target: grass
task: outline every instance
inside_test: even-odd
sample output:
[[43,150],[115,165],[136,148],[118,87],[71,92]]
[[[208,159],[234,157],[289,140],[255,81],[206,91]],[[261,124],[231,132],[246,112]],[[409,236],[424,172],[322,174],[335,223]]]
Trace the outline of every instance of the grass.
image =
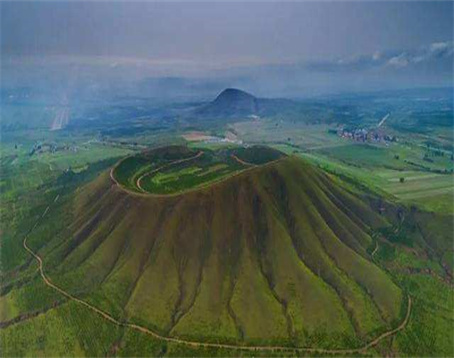
[[120,329],[105,321],[97,315],[74,303],[71,302],[16,325],[0,330],[0,343],[2,355],[7,356],[106,356],[115,340],[120,338]]
[[[401,299],[399,291],[384,274],[368,263],[361,254],[362,248],[368,245],[370,238],[350,219],[342,212],[346,207],[335,205],[320,186],[314,187],[312,183],[317,182],[309,176],[310,171],[303,171],[302,167],[299,173],[295,170],[287,173],[288,177],[296,177],[300,178],[298,183],[294,183],[289,189],[290,193],[304,192],[296,202],[291,195],[288,197],[292,208],[288,211],[295,216],[286,220],[293,221],[299,219],[309,223],[321,244],[318,248],[318,253],[314,252],[313,242],[308,242],[306,238],[312,236],[310,229],[303,227],[296,227],[301,231],[294,234],[301,241],[297,244],[301,246],[301,253],[307,261],[312,260],[313,270],[322,270],[323,257],[310,257],[314,255],[320,255],[320,251],[326,253],[330,261],[345,274],[359,284],[360,291],[364,286],[386,318],[396,317],[399,307],[398,303]],[[348,203],[348,208],[354,211],[356,205],[362,205],[357,200]],[[360,217],[367,223],[369,219],[364,215],[368,212],[363,211]],[[342,201],[346,200],[341,192],[335,196]],[[331,283],[340,289],[339,284],[330,279]],[[331,276],[333,268],[329,268],[328,272]],[[387,292],[387,296],[383,296],[382,292]],[[389,299],[393,294],[393,299]]]
[[454,307],[454,291],[452,287],[442,283],[430,276],[418,275],[414,275],[410,276],[400,275],[399,279],[408,290],[414,299],[414,307],[410,322],[407,328],[400,334],[396,338],[393,345],[394,349],[405,355],[412,356],[416,355],[421,356],[452,356],[454,353],[454,338],[452,334],[452,328],[454,321],[452,314]]
[[[372,245],[371,232],[388,223],[360,193],[300,159],[288,158],[268,166],[257,168],[180,197],[151,198],[130,196],[121,191],[113,190],[107,173],[60,201],[30,239],[30,245],[44,256],[46,271],[55,283],[110,313],[118,319],[127,319],[162,333],[202,341],[259,344],[291,344],[331,348],[357,347],[400,322],[402,317],[401,305],[403,294],[396,284],[397,279],[373,263],[366,250]],[[23,354],[64,355],[112,355],[112,349],[119,355],[186,355],[207,353],[229,355],[235,351],[195,349],[160,342],[136,333],[117,329],[106,322],[100,323],[81,308],[62,302],[61,306],[2,330],[3,351]],[[48,309],[56,299],[37,283],[35,287],[30,278],[37,266],[29,268],[12,281],[12,289],[0,296],[3,318],[11,319],[20,314]],[[223,170],[225,162],[207,161],[204,166],[192,163],[179,167],[178,171],[195,176],[202,174],[197,168],[215,173]],[[390,255],[401,264],[424,268],[424,262],[408,255],[395,253]],[[48,203],[42,201],[38,207],[31,207],[30,223]],[[74,337],[75,327],[86,330],[82,337]],[[29,346],[25,346],[23,335],[34,337]],[[45,338],[61,332],[54,343]],[[161,172],[173,178],[174,170]],[[21,290],[18,279],[27,284]],[[92,326],[99,326],[99,332],[94,332]],[[403,342],[398,349],[406,352]],[[43,330],[44,321],[50,326]],[[85,171],[75,175],[89,175]]]
[[[306,163],[290,158],[266,168],[258,168],[197,192],[187,193],[181,200],[171,197],[158,200],[147,198],[133,198],[121,192],[106,194],[110,187],[107,176],[83,190],[100,199],[80,207],[87,224],[78,224],[74,236],[78,242],[64,257],[61,265],[50,275],[54,281],[78,295],[87,295],[87,300],[119,317],[127,317],[133,321],[161,332],[196,340],[234,342],[295,344],[328,347],[357,346],[359,342],[399,320],[401,295],[386,275],[365,258],[365,249],[370,243],[364,224],[373,225],[382,221],[374,219],[378,214],[364,210],[360,199],[356,199]],[[317,248],[308,246],[317,261],[301,256],[294,240],[304,240],[306,246],[317,241]],[[287,212],[294,213],[298,227],[307,227],[306,232],[296,233],[284,218]],[[355,202],[349,206],[361,219],[347,219],[345,203]],[[48,255],[60,258],[68,244],[64,244],[56,251],[52,249]],[[194,174],[194,162],[180,169]],[[282,196],[284,188],[293,194],[289,202]],[[316,261],[325,264],[317,268]]]
[[[367,149],[362,152],[363,158],[363,164],[356,164],[354,147],[360,151],[361,145],[350,146],[347,152],[351,160],[342,159],[341,154],[337,157],[331,156],[326,152],[305,152],[288,145],[275,145],[276,148],[290,154],[295,154],[305,158],[325,170],[373,191],[382,196],[387,196],[408,206],[413,205],[425,210],[441,213],[454,213],[453,174],[443,174],[421,170],[415,170],[414,166],[393,167],[396,165],[394,157],[390,158],[385,151]],[[367,156],[369,152],[375,152],[377,164],[372,166],[374,159]],[[400,178],[404,178],[404,182],[400,183]],[[380,158],[381,154],[385,157]]]
[[454,202],[452,193],[446,193],[446,194],[426,196],[426,197],[415,200],[413,199],[409,201],[412,202],[426,210],[439,213],[444,213],[454,215]]
[[[408,171],[410,172],[395,173],[394,175],[386,177],[386,181],[383,185],[384,190],[394,195],[400,200],[423,208],[429,211],[434,211],[453,214],[454,210],[454,176],[451,174],[428,174],[420,172]],[[398,180],[403,177],[406,180],[402,183]]]
[[[162,160],[153,151],[127,158],[115,168],[114,175],[120,184],[135,191],[144,191],[156,194],[171,194],[180,193],[190,189],[205,186],[246,168],[251,165],[263,164],[282,157],[282,153],[271,148],[259,147],[253,147],[244,148],[225,148],[215,151],[204,149],[203,155],[188,161],[173,164],[173,160],[195,157],[201,149],[190,149],[183,147],[179,149],[182,154],[191,153],[191,155],[176,157],[171,160]],[[234,155],[247,163],[243,163],[233,158]],[[137,182],[140,177],[140,188],[137,187]]]
[[[257,262],[254,258],[252,252],[246,251],[241,258],[241,263],[239,269],[241,273],[235,283],[230,303],[231,310],[235,313],[243,338],[249,342],[277,342],[282,343],[282,338],[289,334],[288,329],[288,323],[285,316],[285,310],[280,301],[274,296],[272,291],[267,289],[268,285],[267,279],[261,272]],[[269,323],[264,326],[264,322]]]
[[[437,127],[431,112],[422,119],[431,125],[418,122],[399,128],[405,121],[403,113],[415,113],[415,109],[396,95],[402,110],[393,112],[384,130],[399,137],[398,144],[359,145],[329,132],[334,126],[323,124],[308,125],[302,122],[322,123],[329,116],[355,119],[356,114],[344,114],[354,107],[346,107],[333,114],[329,105],[314,113],[301,112],[290,119],[279,112],[273,117],[228,125],[246,143],[270,144],[286,154],[298,154],[328,173],[328,177],[305,163],[280,163],[219,181],[245,168],[228,161],[232,153],[255,165],[274,159],[262,150],[248,151],[236,145],[221,143],[188,144],[188,149],[157,150],[154,155],[133,155],[143,144],[153,146],[184,142],[174,133],[142,130],[135,136],[125,135],[126,125],[114,124],[107,142],[91,130],[48,132],[54,113],[46,103],[32,106],[6,105],[2,120],[2,142],[0,146],[0,176],[1,268],[0,321],[21,320],[0,330],[0,350],[3,356],[292,356],[297,353],[249,352],[228,349],[198,348],[163,342],[135,331],[119,329],[80,305],[68,302],[39,279],[36,265],[22,247],[22,239],[58,192],[61,197],[29,239],[29,244],[44,257],[46,271],[55,283],[121,319],[126,319],[166,333],[203,341],[266,344],[294,344],[321,347],[358,347],[402,320],[402,295],[410,294],[414,301],[409,325],[392,339],[386,340],[367,354],[387,356],[453,356],[453,288],[446,282],[446,268],[453,268],[452,241],[453,188],[451,171],[452,135],[451,127]],[[112,189],[107,172],[119,157],[132,154],[117,173],[123,186],[135,191],[137,177],[161,164],[196,154],[199,149],[216,154],[209,160],[161,170],[153,179],[166,178],[173,186],[168,192],[183,192],[190,188],[201,188],[177,198],[132,198]],[[375,124],[384,103],[371,101],[358,106],[359,125]],[[77,149],[29,155],[32,145],[42,141]],[[395,203],[405,205],[405,227],[396,234]],[[372,192],[389,205],[385,214],[379,216]],[[427,141],[445,149],[443,156],[425,146]],[[370,258],[379,231],[382,235],[377,253]],[[219,135],[226,132],[217,121]],[[104,172],[95,182],[83,185]],[[122,135],[120,143],[111,135]]]
[[158,187],[162,186],[166,186],[182,179],[181,177],[193,177],[196,172],[198,177],[198,172],[202,172],[202,168],[194,166],[190,167],[185,168],[178,170],[173,170],[166,172],[159,172],[152,176],[150,180],[151,180],[153,185]]
[[[446,148],[446,139],[452,135],[446,127],[436,127],[433,122],[427,135],[400,130],[392,125],[395,121],[400,123],[403,119],[393,114],[389,127],[384,128],[385,132],[398,138],[398,142],[378,143],[360,143],[339,137],[333,132],[338,128],[327,124],[306,124],[302,121],[293,121],[284,117],[279,120],[272,118],[263,118],[259,120],[240,122],[231,125],[240,140],[251,143],[268,144],[288,154],[295,154],[303,156],[325,169],[349,178],[383,195],[387,195],[406,205],[414,205],[425,210],[454,213],[452,172],[454,164],[451,158],[452,151],[448,150],[441,152],[436,148]],[[402,176],[409,181],[412,175],[417,175],[420,187],[415,183],[400,185],[399,181]],[[373,124],[367,116],[361,120],[361,125],[367,127]],[[430,147],[426,146],[428,142],[432,143]],[[404,193],[406,187],[411,187]],[[417,130],[427,128],[423,126]]]
[[46,311],[66,300],[64,298],[52,289],[45,285],[43,281],[40,278],[36,277],[25,286],[22,287],[14,288],[5,295],[0,297],[0,321],[9,321],[21,315],[32,314],[38,312]]
[[261,165],[278,159],[283,157],[283,153],[270,147],[262,146],[255,146],[251,147],[238,148],[233,153],[239,158],[247,163],[257,165]]
[[196,174],[199,176],[203,176],[216,172],[223,170],[228,168],[228,165],[224,163],[219,163],[221,164],[216,164],[209,167],[205,170],[200,173]]
[[300,121],[287,121],[265,118],[258,121],[247,121],[235,123],[232,126],[241,139],[248,143],[274,144],[289,144],[297,146],[305,150],[312,150],[325,147],[333,147],[344,144],[342,140],[335,135],[328,134],[329,126],[325,124],[313,125],[309,125]]
[[[452,285],[443,281],[446,275],[437,258],[433,256],[433,249],[417,246],[409,248],[405,245],[380,241],[378,251],[375,257],[381,265],[385,266],[394,279],[413,300],[413,308],[408,326],[394,338],[391,347],[381,353],[388,354],[394,352],[398,352],[404,356],[452,356],[454,352],[454,339],[452,333],[452,327],[454,320],[452,313],[454,309],[454,290]],[[434,223],[439,228],[443,225]],[[421,221],[419,225],[425,225]]]
[[219,166],[219,163],[209,167],[192,167],[180,169],[178,168],[167,171],[160,172],[150,177],[145,177],[141,185],[147,192],[159,194],[172,194],[209,184],[222,178],[230,174],[237,172],[242,167],[230,160],[230,164],[224,164],[222,169],[213,170],[213,166]]

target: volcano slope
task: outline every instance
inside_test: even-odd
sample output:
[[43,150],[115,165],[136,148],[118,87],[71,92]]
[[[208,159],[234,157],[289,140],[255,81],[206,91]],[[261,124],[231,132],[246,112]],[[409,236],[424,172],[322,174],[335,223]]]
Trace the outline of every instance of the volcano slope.
[[77,192],[71,204],[75,219],[68,229],[70,234],[62,241],[48,243],[45,250],[45,270],[54,283],[72,294],[81,297],[120,320],[136,323],[164,335],[199,341],[247,344],[276,344],[331,348],[357,347],[385,331],[398,326],[403,319],[406,301],[400,289],[372,260],[368,250],[373,244],[370,234],[376,229],[389,226],[387,219],[379,213],[378,206],[368,197],[354,192],[301,159],[288,157],[260,166],[256,166],[204,188],[173,196],[151,196],[130,192],[113,182],[107,172]]

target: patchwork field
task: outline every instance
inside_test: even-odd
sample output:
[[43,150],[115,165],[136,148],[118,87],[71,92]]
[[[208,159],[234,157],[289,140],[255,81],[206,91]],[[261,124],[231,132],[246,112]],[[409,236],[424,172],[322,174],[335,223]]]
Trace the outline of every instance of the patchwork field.
[[453,213],[454,183],[454,176],[451,174],[428,174],[423,172],[405,171],[394,173],[396,172],[387,173],[379,173],[379,176],[385,180],[383,184],[383,189],[392,194],[402,201],[414,204],[427,209],[448,213]]
[[349,180],[366,187],[381,194],[386,195],[398,202],[408,205],[415,205],[426,210],[444,213],[454,213],[454,175],[449,168],[453,165],[449,158],[444,158],[439,164],[441,169],[431,169],[418,167],[402,159],[408,158],[401,154],[397,160],[392,149],[359,144],[333,148],[326,148],[316,151],[308,151],[286,144],[279,144],[272,146],[286,153],[304,157],[320,167],[337,175],[341,175]]
[[[230,126],[241,141],[259,143],[266,143],[290,155],[295,154],[308,159],[324,169],[388,197],[393,200],[408,206],[413,205],[425,210],[454,214],[454,164],[452,144],[447,140],[453,136],[448,127],[437,126],[435,122],[420,123],[411,127],[401,126],[410,119],[405,117],[412,111],[402,112],[403,107],[392,114],[378,131],[379,119],[384,116],[377,107],[377,103],[369,103],[368,107],[361,108],[362,113],[354,113],[360,117],[353,119],[353,112],[346,116],[351,118],[343,123],[337,121],[333,124],[320,122],[314,117],[310,122],[282,117],[261,118],[235,123]],[[341,128],[352,128],[358,130],[366,129],[370,132],[381,133],[381,139],[377,141],[369,140],[358,140],[340,137],[337,133]],[[413,103],[409,108],[413,106],[419,107],[422,103]],[[383,134],[388,135],[388,140],[384,139]]]
[[285,121],[277,119],[268,119],[264,118],[259,120],[240,122],[236,123],[231,126],[241,139],[247,142],[276,144],[279,143],[285,143],[294,145],[306,150],[314,150],[322,148],[335,147],[340,146],[345,144],[343,140],[335,135],[328,135],[329,126],[325,124],[314,124],[310,125],[300,121]]

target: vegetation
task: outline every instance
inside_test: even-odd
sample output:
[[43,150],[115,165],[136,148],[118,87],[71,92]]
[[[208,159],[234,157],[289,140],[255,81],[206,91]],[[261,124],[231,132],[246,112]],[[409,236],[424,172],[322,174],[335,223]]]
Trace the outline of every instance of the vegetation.
[[[147,115],[146,105],[140,110],[121,108],[106,120],[111,129],[94,120],[86,129],[72,127],[57,133],[47,131],[53,117],[38,106],[7,108],[5,117],[14,112],[17,120],[2,121],[0,168],[1,229],[0,350],[3,356],[296,356],[304,353],[276,351],[243,351],[238,349],[195,347],[163,341],[140,332],[118,326],[45,285],[38,273],[36,261],[23,249],[22,240],[29,232],[28,243],[43,259],[45,272],[57,286],[105,311],[117,319],[142,325],[163,335],[206,342],[336,348],[358,347],[402,323],[409,294],[413,303],[408,326],[364,353],[372,355],[453,356],[452,315],[454,308],[452,232],[453,197],[452,172],[452,136],[446,115],[404,101],[393,109],[385,130],[399,137],[399,142],[359,143],[337,136],[337,125],[374,126],[381,109],[371,101],[357,99],[349,114],[339,103],[289,106],[288,117],[278,110],[258,119],[244,118],[228,125],[221,117],[213,122],[184,124],[176,130],[171,121],[160,127],[148,120],[125,122],[132,115]],[[248,145],[204,142],[163,147],[167,143],[183,144],[179,135],[187,130],[208,130],[221,137],[227,128]],[[115,166],[114,176],[123,189],[140,192],[136,182],[142,175],[142,188],[161,197],[131,195],[111,184],[108,171]],[[41,143],[51,143],[59,150],[29,153]],[[49,209],[37,227],[31,230],[49,205]],[[171,163],[195,157],[202,150],[203,155],[187,162]],[[441,127],[429,118],[442,118]],[[285,153],[290,157],[273,162]],[[404,113],[416,113],[409,119]],[[28,123],[18,117],[31,118]],[[365,113],[361,120],[355,115]]]
[[[126,319],[164,334],[202,341],[259,344],[276,344],[335,348],[354,347],[402,321],[402,291],[383,271],[373,264],[366,250],[371,243],[370,230],[390,223],[367,205],[367,201],[335,183],[326,175],[300,159],[288,158],[268,166],[256,168],[196,192],[189,192],[179,199],[172,197],[161,199],[131,196],[123,191],[112,191],[109,177],[106,173],[79,191],[67,204],[76,209],[66,238],[55,238],[42,247],[41,253],[46,259],[46,270],[56,284],[108,312],[118,319]],[[39,241],[31,241],[35,249],[40,247]]]
[[202,149],[182,147],[172,147],[173,155],[163,155],[164,149],[157,149],[130,157],[120,162],[113,172],[114,177],[122,186],[135,191],[156,194],[173,194],[208,185],[225,177],[239,172],[251,166],[268,162],[283,157],[283,153],[270,148],[254,146],[245,148],[226,148],[215,151],[206,148]]

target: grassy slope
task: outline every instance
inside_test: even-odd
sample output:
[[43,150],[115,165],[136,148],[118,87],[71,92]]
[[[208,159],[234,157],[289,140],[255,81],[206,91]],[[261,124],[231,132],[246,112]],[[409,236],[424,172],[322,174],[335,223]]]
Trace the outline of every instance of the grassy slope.
[[396,285],[369,258],[366,249],[370,244],[369,229],[386,223],[362,200],[336,185],[324,174],[299,159],[289,158],[264,168],[259,168],[208,188],[177,197],[153,199],[128,195],[112,185],[106,175],[80,190],[73,205],[77,215],[72,238],[58,245],[49,244],[42,254],[47,258],[49,272],[54,281],[120,317],[126,317],[164,333],[201,340],[293,343],[329,347],[350,345],[392,325],[399,318],[402,295]]
[[[256,168],[249,173],[181,197],[152,199],[132,197],[111,186],[107,173],[78,191],[71,203],[59,201],[38,235],[31,237],[30,244],[41,252],[53,280],[118,317],[127,318],[163,332],[202,340],[243,341],[269,344],[273,342],[335,347],[356,345],[390,326],[398,315],[400,292],[384,273],[370,262],[371,240],[369,230],[386,224],[384,217],[376,214],[376,206],[346,190],[332,178],[301,161],[289,158],[265,168]],[[238,355],[240,352],[206,349],[190,350],[186,347],[164,343],[131,331],[112,334],[87,328],[87,334],[75,336],[74,329],[93,314],[83,308],[68,310],[64,299],[36,279],[32,285],[15,286],[0,297],[1,322],[15,317],[19,314],[42,311],[57,306],[43,314],[1,330],[2,352],[54,355],[105,355],[114,351],[121,355]],[[401,276],[393,279],[411,293],[415,300],[413,319],[419,322],[409,326],[408,332],[393,341],[393,352],[450,354],[453,340],[445,339],[451,321],[443,314],[453,310],[451,306],[441,309],[442,301],[436,300],[427,287],[427,280]],[[431,217],[418,217],[422,232],[434,233],[431,223],[441,230],[446,230]],[[426,235],[435,253],[444,249],[446,244],[438,235]],[[36,273],[34,263],[17,277],[18,283]],[[404,264],[415,260],[403,251],[399,263]],[[56,222],[60,221],[56,235],[47,235]],[[452,290],[441,284],[447,296],[452,297]],[[73,224],[60,229],[70,216]],[[385,343],[380,352],[388,352],[391,346]],[[376,259],[381,260],[381,244]],[[49,343],[44,336],[56,337]],[[345,265],[351,259],[355,264]]]
[[120,330],[95,314],[88,311],[73,302],[70,302],[24,322],[1,330],[0,337],[2,352],[2,356],[44,356],[104,356],[109,355],[110,347],[113,343],[120,338]]

